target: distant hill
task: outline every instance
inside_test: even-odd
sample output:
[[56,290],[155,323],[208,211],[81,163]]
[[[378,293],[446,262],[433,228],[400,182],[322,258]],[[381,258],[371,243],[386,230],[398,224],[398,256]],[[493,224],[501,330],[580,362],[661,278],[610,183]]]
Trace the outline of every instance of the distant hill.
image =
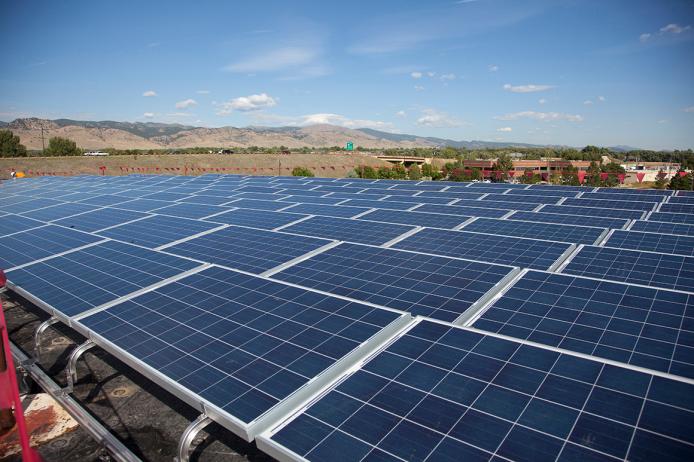
[[230,127],[208,128],[185,125],[148,122],[86,121],[64,119],[52,120],[33,118],[24,118],[0,125],[13,131],[28,149],[42,149],[41,127],[44,131],[44,137],[60,136],[69,138],[85,149],[169,149],[199,147],[238,147],[257,146],[261,147],[286,146],[290,148],[343,146],[350,140],[356,145],[367,148],[457,147],[475,148],[524,147],[543,147],[539,145],[511,142],[463,141],[386,132],[366,128],[352,129],[326,124],[301,127],[263,127],[253,126],[242,128]]

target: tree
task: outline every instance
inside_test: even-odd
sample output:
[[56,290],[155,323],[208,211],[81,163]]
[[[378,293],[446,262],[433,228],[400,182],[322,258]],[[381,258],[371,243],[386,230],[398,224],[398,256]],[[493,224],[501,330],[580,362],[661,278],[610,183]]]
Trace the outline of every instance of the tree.
[[75,142],[71,140],[64,138],[58,137],[54,137],[49,140],[49,144],[48,148],[44,152],[44,156],[74,156],[82,154],[82,150],[78,148]]
[[401,164],[397,164],[392,167],[390,175],[390,178],[395,179],[407,179],[407,171],[403,165]]
[[355,171],[360,178],[373,179],[377,179],[378,177],[378,173],[372,167],[368,166],[363,166],[355,168]]
[[429,164],[423,164],[422,167],[422,176],[425,177],[431,178],[433,180],[439,180],[442,176],[439,170],[436,169],[433,165]]
[[306,177],[313,177],[315,176],[313,172],[309,169],[304,167],[297,166],[292,170],[292,174],[293,176]]
[[499,171],[503,172],[501,178],[505,181],[508,177],[507,172],[514,169],[513,161],[509,155],[505,153],[501,153],[498,157],[496,162],[493,164],[492,171]]
[[560,182],[563,185],[580,186],[580,183],[578,179],[578,168],[572,165],[567,165],[562,171]]
[[668,189],[675,190],[692,190],[692,183],[694,180],[694,171],[684,175],[681,175],[680,172],[686,172],[683,168],[672,177],[669,186],[668,184]]
[[10,130],[0,130],[0,157],[27,157],[27,152],[26,147],[20,143],[20,138],[12,133]]
[[666,178],[666,173],[662,170],[660,170],[656,176],[655,187],[655,188],[660,189],[665,189],[668,184],[668,182]]
[[411,180],[421,180],[422,176],[422,171],[418,165],[416,164],[412,164],[414,165],[411,165],[408,171],[408,178]]
[[377,174],[379,179],[389,179],[393,178],[391,169],[385,166],[383,166],[378,168]]

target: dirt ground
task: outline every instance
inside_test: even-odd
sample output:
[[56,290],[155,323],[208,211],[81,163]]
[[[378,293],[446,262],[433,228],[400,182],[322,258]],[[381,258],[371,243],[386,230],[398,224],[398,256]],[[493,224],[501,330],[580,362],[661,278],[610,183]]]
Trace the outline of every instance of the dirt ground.
[[[179,437],[191,421],[197,417],[196,411],[101,349],[93,348],[83,355],[78,364],[78,379],[72,396],[142,460],[157,462],[171,462],[176,453]],[[202,432],[194,444],[191,461],[269,462],[274,460],[259,451],[254,444],[247,443],[221,427],[214,424],[207,427],[207,432]],[[38,447],[45,461],[66,461],[105,462],[113,459],[82,427]],[[33,332],[43,320],[49,318],[47,314],[27,301],[7,292],[1,295],[7,321],[10,339],[27,353],[33,352]],[[41,366],[61,387],[66,385],[65,367],[70,353],[74,346],[84,341],[84,337],[61,324],[54,324],[43,333]],[[1,460],[20,461],[19,456]],[[33,393],[41,391],[34,385]]]

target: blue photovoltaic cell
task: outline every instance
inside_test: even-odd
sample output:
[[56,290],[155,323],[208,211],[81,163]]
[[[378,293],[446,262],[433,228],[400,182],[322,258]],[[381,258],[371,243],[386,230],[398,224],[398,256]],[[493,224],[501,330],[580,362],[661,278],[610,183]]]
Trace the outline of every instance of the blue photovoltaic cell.
[[81,231],[88,232],[95,232],[108,227],[120,225],[127,222],[149,216],[148,214],[139,212],[109,208],[103,208],[97,210],[79,215],[58,220],[53,223],[56,224]]
[[561,197],[575,197],[578,191],[560,189],[553,186],[552,188],[534,189],[514,189],[509,191],[506,195],[521,196],[530,196]]
[[441,191],[445,186],[432,183],[421,183],[405,182],[400,184],[396,184],[390,189],[417,191]]
[[235,200],[232,198],[232,202],[230,202],[226,205],[233,207],[253,209],[261,210],[265,210],[276,211],[290,206],[292,204],[288,202],[271,201],[265,200],[247,199],[243,199]]
[[168,202],[156,200],[142,199],[135,199],[127,202],[124,202],[113,205],[113,207],[126,210],[136,211],[143,212],[147,212],[163,207],[167,206],[172,204]]
[[694,196],[674,196],[669,199],[668,203],[673,204],[694,204]]
[[156,215],[151,217],[114,227],[104,231],[99,232],[99,234],[107,237],[125,242],[152,248],[158,247],[220,226],[219,224],[161,215]]
[[694,292],[694,257],[682,256],[604,247],[585,246],[579,252],[561,272],[572,274],[626,282],[636,283],[656,287],[675,289]]
[[237,209],[206,219],[206,221],[229,224],[264,229],[272,229],[283,226],[301,219],[307,216],[293,213],[276,212],[264,210],[244,209]]
[[65,203],[57,200],[43,198],[38,199],[33,199],[12,204],[4,205],[5,204],[0,205],[0,210],[9,213],[23,213],[47,207],[57,205],[63,204]]
[[337,205],[311,204],[298,204],[296,205],[284,210],[284,212],[298,213],[312,215],[326,216],[342,218],[350,218],[370,210],[369,208],[361,207],[356,207]]
[[607,200],[596,199],[576,198],[567,198],[561,205],[585,207],[593,207],[611,210],[611,209],[630,210],[650,211],[654,209],[656,201],[647,202],[643,201],[629,201]]
[[100,244],[72,252],[8,272],[8,278],[12,283],[35,296],[67,316],[75,316],[85,311],[199,266],[196,262],[170,255],[114,241],[107,241]]
[[602,228],[553,224],[532,222],[483,218],[477,218],[476,220],[466,225],[462,230],[481,233],[540,239],[573,243],[593,244],[606,230]]
[[632,219],[640,219],[644,217],[645,212],[636,210],[632,210],[610,209],[594,207],[583,207],[563,205],[544,205],[539,212],[548,213],[576,215],[613,218]]
[[143,196],[144,199],[159,200],[170,202],[174,202],[178,200],[187,198],[188,194],[172,192],[165,191],[163,192],[159,192],[148,194]]
[[603,246],[629,249],[650,251],[654,252],[694,256],[694,236],[682,236],[658,233],[654,233],[634,231],[618,231],[613,233]]
[[30,262],[102,240],[104,238],[57,226],[50,225],[32,229],[0,238],[0,268],[7,270],[13,267],[25,264]]
[[519,280],[474,323],[473,327],[514,337],[677,375],[694,378],[694,295],[672,291],[535,271],[530,271]]
[[57,220],[71,216],[95,210],[97,207],[92,205],[77,203],[65,203],[21,214],[24,216],[34,219],[46,222]]
[[681,423],[694,421],[694,403],[688,397],[694,395],[694,385],[606,364],[428,321],[422,321],[405,334],[271,434],[270,439],[303,460],[318,462],[340,460],[457,462],[497,460],[522,461],[674,460],[685,461],[694,458],[691,428]]
[[597,192],[601,193],[620,194],[628,194],[636,196],[642,196],[644,201],[648,197],[652,195],[654,200],[660,200],[660,196],[666,196],[671,195],[675,192],[670,190],[650,189],[630,189],[602,187],[597,188]]
[[665,222],[672,223],[690,224],[694,225],[694,214],[674,213],[653,212],[648,216],[647,221]]
[[472,217],[480,217],[499,218],[509,213],[508,209],[485,208],[483,203],[480,201],[476,201],[481,203],[479,207],[437,205],[426,204],[415,209],[417,212],[426,212],[463,216]]
[[389,201],[405,203],[420,204],[424,203],[429,204],[439,204],[444,205],[446,204],[457,199],[453,197],[447,198],[436,198],[416,196],[407,196],[395,195],[393,196],[386,196],[382,201]]
[[383,222],[446,229],[452,229],[469,219],[471,217],[453,215],[449,215],[433,213],[386,210],[375,210],[358,218],[361,220]]
[[511,267],[427,255],[355,244],[343,243],[336,247],[323,252],[273,275],[277,279],[392,308],[447,321],[454,321],[469,307],[512,271]]
[[661,197],[657,196],[628,194],[626,193],[622,194],[614,193],[597,192],[595,193],[584,193],[580,198],[587,199],[594,199],[613,200],[624,201],[647,202],[661,202],[666,196]]
[[178,217],[184,218],[199,219],[215,214],[230,210],[230,207],[225,207],[192,203],[178,203],[157,209],[152,212],[153,213]]
[[453,191],[443,191],[439,192],[423,192],[414,197],[431,198],[438,198],[450,200],[458,199],[462,199],[473,200],[478,199],[484,195],[484,193],[467,192]]
[[330,196],[328,197],[319,197],[299,196],[290,196],[285,199],[279,199],[278,203],[279,202],[286,203],[289,205],[291,205],[287,203],[319,204],[334,205],[344,201],[344,199]]
[[630,230],[647,232],[668,234],[690,236],[694,236],[694,224],[687,224],[671,223],[651,221],[637,221],[631,226]]
[[694,204],[669,203],[663,203],[658,211],[669,213],[678,213],[694,215]]
[[14,215],[8,214],[0,217],[0,237],[10,234],[23,231],[45,225],[44,223],[33,219],[26,218],[20,215]]
[[515,194],[493,194],[493,193],[484,197],[481,201],[487,201],[510,202],[529,203],[540,204],[544,203],[549,204],[555,204],[562,197],[543,195],[544,194],[533,195],[523,194],[525,195]]
[[415,207],[418,203],[387,201],[366,200],[360,199],[350,199],[346,201],[341,203],[340,205],[348,206],[361,207],[366,209],[371,208],[383,209],[398,210],[406,210],[410,208]]
[[532,211],[542,204],[534,203],[506,201],[476,200],[460,200],[451,205],[458,207],[462,206],[471,207],[480,207],[496,209],[502,209],[507,212],[510,210],[517,210]]
[[316,216],[283,229],[283,232],[299,234],[357,243],[381,245],[415,228],[404,225],[327,217]]
[[377,201],[389,196],[385,194],[375,194],[363,193],[357,194],[352,192],[342,193],[338,192],[334,192],[325,197],[335,198],[339,198],[343,200],[341,201],[354,199],[358,200]]
[[80,203],[99,206],[111,206],[116,204],[120,204],[131,200],[131,199],[123,197],[113,195],[105,194],[97,195],[90,198],[78,201]]
[[593,189],[592,187],[584,186],[576,186],[558,185],[538,184],[534,184],[524,191],[557,191],[576,192],[574,193],[592,191]]
[[548,269],[565,252],[570,248],[571,244],[511,237],[426,228],[396,243],[393,247],[402,249],[456,257],[467,258],[483,262],[487,262],[539,269]]
[[577,215],[569,215],[550,213],[517,211],[505,219],[510,220],[516,220],[536,222],[588,226],[603,228],[610,228],[621,229],[627,224],[628,220],[624,219],[600,217],[592,217]]
[[253,199],[274,201],[280,199],[289,197],[289,195],[287,194],[260,193],[249,192],[241,192],[233,195],[232,199],[236,200],[237,199]]
[[80,322],[148,366],[244,423],[250,423],[341,359],[400,316],[396,313],[320,294],[224,269],[213,267],[85,318]]
[[308,237],[232,226],[167,248],[167,252],[254,273],[260,273],[324,246],[331,241]]

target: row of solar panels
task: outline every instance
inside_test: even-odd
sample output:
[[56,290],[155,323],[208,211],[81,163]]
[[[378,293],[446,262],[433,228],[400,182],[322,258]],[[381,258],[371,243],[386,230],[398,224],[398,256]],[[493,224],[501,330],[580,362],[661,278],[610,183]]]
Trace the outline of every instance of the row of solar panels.
[[[31,251],[33,262],[54,245],[78,249],[8,272],[15,289],[34,300],[191,403],[203,403],[209,413],[249,440],[301,404],[303,411],[257,438],[261,448],[281,459],[335,460],[336,453],[349,460],[459,460],[462,455],[487,459],[493,455],[514,460],[554,458],[689,458],[694,438],[679,425],[691,421],[691,380],[676,377],[692,378],[691,294],[505,266],[497,261],[529,268],[552,269],[581,265],[583,252],[595,262],[607,259],[590,253],[615,249],[587,246],[562,264],[574,245],[488,235],[496,229],[543,238],[546,231],[561,235],[558,229],[520,221],[479,219],[465,222],[476,232],[421,228],[308,215],[273,227],[271,231],[163,216],[122,216],[136,211],[102,209],[73,217],[75,226],[91,213],[111,219],[85,221],[95,227],[107,223],[98,237],[53,225],[8,235],[0,254],[18,244]],[[657,276],[676,267],[676,262],[631,261],[628,251],[618,250],[632,268],[627,280],[642,278],[645,267]],[[289,213],[233,209],[216,216],[237,215],[255,227]],[[421,319],[409,323],[409,316],[383,307],[460,323],[524,340],[512,340]],[[298,179],[202,179],[175,182],[246,185]],[[681,264],[678,277],[651,278],[648,285],[663,287],[686,277]],[[169,180],[129,177],[131,190],[141,183],[156,185]],[[585,230],[571,233],[575,242],[593,237]],[[109,239],[113,238],[163,250],[158,252]],[[130,223],[114,227],[111,212]],[[634,365],[629,369],[611,365],[611,360]],[[416,214],[381,209],[368,213]],[[92,186],[101,179],[72,180]],[[469,256],[472,261],[429,254]],[[210,263],[261,275],[242,274]],[[606,236],[604,228],[590,243]],[[582,354],[606,359],[581,359]],[[539,344],[563,349],[556,352]],[[503,286],[504,292],[488,299]]]

